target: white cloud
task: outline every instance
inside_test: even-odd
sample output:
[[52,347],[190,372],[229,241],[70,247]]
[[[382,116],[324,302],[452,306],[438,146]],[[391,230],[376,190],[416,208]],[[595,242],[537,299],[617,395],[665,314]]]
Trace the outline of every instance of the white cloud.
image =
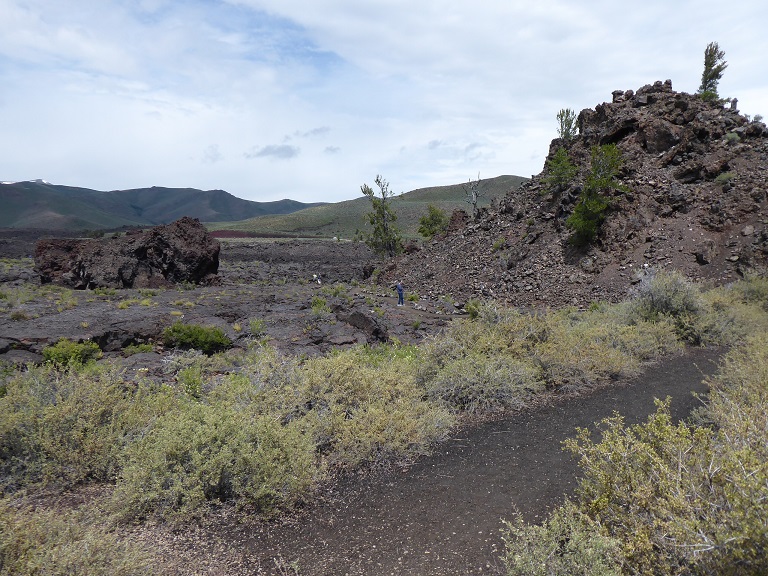
[[205,163],[214,164],[223,160],[224,158],[217,144],[211,144],[204,150],[203,155],[202,161]]
[[365,2],[346,0],[230,0],[226,1],[115,0],[0,0],[0,83],[14,88],[0,93],[0,115],[5,136],[0,144],[0,180],[44,179],[70,185],[109,189],[158,185],[224,189],[241,197],[262,201],[289,198],[307,201],[335,201],[359,196],[359,185],[382,173],[397,191],[505,174],[531,175],[541,170],[560,108],[583,109],[609,99],[613,89],[633,89],[669,77],[677,90],[696,91],[706,43],[718,40],[730,64],[720,85],[722,95],[737,96],[744,113],[768,115],[768,79],[762,72],[768,39],[762,30],[768,11],[763,1],[735,1],[726,6],[712,0],[648,1],[642,3],[488,0],[471,4],[454,0],[373,0]]
[[251,151],[245,153],[244,156],[249,159],[273,157],[279,159],[289,159],[294,158],[299,155],[300,151],[299,147],[288,145],[269,145],[258,148],[254,147]]

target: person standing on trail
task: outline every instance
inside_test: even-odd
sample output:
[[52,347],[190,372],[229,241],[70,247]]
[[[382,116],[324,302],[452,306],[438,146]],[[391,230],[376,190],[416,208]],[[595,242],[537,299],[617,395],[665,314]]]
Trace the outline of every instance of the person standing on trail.
[[397,306],[403,306],[404,304],[404,288],[402,282],[403,281],[398,280],[395,286],[395,287],[397,291],[398,298],[398,302]]

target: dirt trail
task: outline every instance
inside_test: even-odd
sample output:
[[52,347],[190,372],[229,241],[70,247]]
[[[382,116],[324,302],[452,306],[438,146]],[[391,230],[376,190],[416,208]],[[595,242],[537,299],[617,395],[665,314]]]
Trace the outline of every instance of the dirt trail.
[[672,397],[672,417],[682,419],[699,403],[690,392],[704,392],[703,376],[714,372],[720,351],[695,349],[649,368],[644,375],[583,397],[567,399],[539,409],[458,433],[431,455],[410,467],[354,479],[339,486],[326,502],[283,524],[204,529],[196,534],[177,535],[175,552],[180,563],[194,566],[194,574],[295,574],[288,566],[294,561],[300,576],[371,576],[394,575],[427,576],[499,573],[502,520],[517,510],[529,521],[536,522],[573,490],[579,470],[573,457],[562,451],[561,441],[574,435],[575,427],[588,427],[617,411],[630,423],[640,422],[655,410],[654,398]]

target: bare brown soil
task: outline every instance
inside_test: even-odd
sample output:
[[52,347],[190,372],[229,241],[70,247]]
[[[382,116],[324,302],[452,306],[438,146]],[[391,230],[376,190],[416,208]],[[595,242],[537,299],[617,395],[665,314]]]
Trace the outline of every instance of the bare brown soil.
[[642,421],[655,410],[654,399],[672,397],[672,417],[683,420],[699,402],[691,392],[705,393],[704,377],[714,371],[720,351],[715,349],[694,349],[649,368],[642,376],[599,389],[588,395],[557,399],[539,408],[457,430],[448,441],[438,446],[433,454],[412,464],[350,476],[325,494],[322,501],[289,518],[270,523],[252,522],[224,511],[204,526],[177,532],[148,530],[141,536],[168,561],[168,575],[217,574],[259,575],[275,574],[375,576],[388,575],[433,576],[501,573],[503,521],[518,512],[528,521],[536,523],[574,491],[579,473],[575,458],[563,451],[561,441],[574,435],[576,427],[592,427],[595,422],[619,412],[629,424]]

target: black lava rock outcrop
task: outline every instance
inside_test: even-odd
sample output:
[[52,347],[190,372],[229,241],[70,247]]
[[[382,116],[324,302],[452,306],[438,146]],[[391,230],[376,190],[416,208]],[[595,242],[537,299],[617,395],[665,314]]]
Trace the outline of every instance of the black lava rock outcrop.
[[[585,305],[594,300],[616,301],[625,297],[643,269],[677,269],[691,278],[721,284],[731,281],[751,270],[764,269],[768,263],[768,128],[740,114],[734,100],[729,103],[707,102],[695,95],[673,91],[671,81],[658,82],[635,91],[614,91],[612,101],[582,111],[578,117],[579,136],[568,142],[556,138],[551,144],[548,161],[561,146],[580,172],[566,187],[547,187],[546,169],[476,218],[425,245],[424,249],[401,257],[381,275],[383,283],[402,278],[409,288],[429,297],[451,296],[460,303],[471,297],[492,298],[521,306]],[[566,220],[573,211],[590,169],[591,148],[602,144],[616,144],[624,161],[618,177],[624,189],[612,191],[607,217],[595,242],[583,249],[572,244]]]
[[35,248],[35,267],[40,276],[41,283],[53,283],[77,289],[104,287],[115,288],[158,288],[180,283],[205,284],[215,281],[219,263],[220,245],[197,219],[185,217],[170,224],[155,227],[145,232],[136,232],[115,238],[101,239],[46,239],[38,241]]

